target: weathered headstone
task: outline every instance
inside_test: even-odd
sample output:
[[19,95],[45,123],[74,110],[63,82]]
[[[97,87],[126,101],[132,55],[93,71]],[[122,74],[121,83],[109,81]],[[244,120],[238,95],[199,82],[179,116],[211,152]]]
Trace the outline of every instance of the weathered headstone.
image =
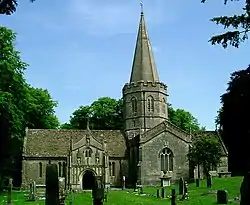
[[12,191],[13,185],[13,181],[10,177],[8,187],[7,204],[8,205],[12,205]]
[[157,189],[156,196],[158,198],[160,198],[160,191],[161,190]]
[[163,186],[161,189],[161,197],[164,198],[166,197],[166,190]]
[[217,203],[220,204],[228,204],[228,192],[225,190],[218,190],[217,193]]
[[104,188],[100,178],[97,178],[95,184],[95,185],[92,191],[93,204],[96,205],[101,205],[103,204],[104,194]]
[[195,181],[196,183],[196,187],[199,187],[200,185],[200,179],[196,179]]
[[182,178],[180,178],[179,183],[179,194],[182,195],[183,195],[184,191],[184,179]]
[[207,188],[212,188],[212,176],[210,172],[207,176]]
[[177,190],[173,189],[171,191],[171,205],[176,205],[176,191]]
[[46,169],[46,197],[45,204],[48,205],[59,205],[59,188],[58,173],[58,169],[56,164],[47,164]]

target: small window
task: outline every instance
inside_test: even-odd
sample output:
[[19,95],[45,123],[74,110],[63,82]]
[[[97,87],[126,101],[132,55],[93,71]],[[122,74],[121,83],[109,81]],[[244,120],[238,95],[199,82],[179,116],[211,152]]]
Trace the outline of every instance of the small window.
[[42,177],[42,170],[43,172],[42,168],[42,164],[43,163],[39,162],[39,177]]
[[112,169],[111,162],[109,162],[109,173],[111,177],[112,175]]
[[166,101],[165,98],[163,98],[162,103],[162,112],[165,113],[166,113],[166,109],[167,109],[166,105]]
[[67,178],[66,177],[67,167],[66,166],[66,162],[63,162],[63,177]]

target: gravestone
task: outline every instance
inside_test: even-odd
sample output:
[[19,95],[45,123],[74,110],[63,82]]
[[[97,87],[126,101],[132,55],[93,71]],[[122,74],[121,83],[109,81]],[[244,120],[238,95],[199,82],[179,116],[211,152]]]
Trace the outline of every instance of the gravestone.
[[195,182],[196,180],[196,187],[199,187],[200,185],[200,179],[196,179]]
[[163,186],[161,189],[161,197],[164,198],[166,197],[166,190]]
[[8,205],[12,205],[12,191],[13,185],[13,181],[10,177],[8,187],[7,204]]
[[104,194],[104,187],[100,178],[96,178],[95,186],[94,187],[92,191],[93,205],[101,205],[103,204]]
[[207,188],[212,188],[212,176],[210,172],[207,176]]
[[225,190],[218,190],[217,193],[217,203],[220,204],[228,204],[228,192]]
[[59,186],[58,173],[58,169],[56,164],[47,164],[46,169],[46,197],[45,204],[48,205],[59,205]]
[[173,189],[171,191],[171,205],[176,205],[176,191],[177,190]]
[[156,197],[159,198],[160,198],[160,191],[161,190],[157,189]]
[[180,178],[179,183],[179,194],[182,195],[183,195],[184,191],[184,179],[182,178]]

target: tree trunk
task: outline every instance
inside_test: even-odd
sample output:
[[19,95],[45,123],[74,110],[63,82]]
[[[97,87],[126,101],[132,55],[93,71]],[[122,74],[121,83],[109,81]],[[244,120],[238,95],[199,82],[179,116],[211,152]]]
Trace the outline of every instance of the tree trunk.
[[242,182],[240,190],[241,196],[241,198],[240,205],[249,205],[250,203],[250,172],[247,172],[249,173],[245,174]]

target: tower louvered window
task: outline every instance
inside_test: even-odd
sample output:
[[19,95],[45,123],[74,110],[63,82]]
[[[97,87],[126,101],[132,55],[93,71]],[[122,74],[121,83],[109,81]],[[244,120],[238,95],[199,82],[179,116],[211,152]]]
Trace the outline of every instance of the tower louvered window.
[[137,112],[137,101],[135,97],[134,97],[131,99],[132,109],[133,114],[136,114]]
[[147,105],[149,113],[150,112],[154,112],[154,100],[152,96],[149,96],[147,100]]

